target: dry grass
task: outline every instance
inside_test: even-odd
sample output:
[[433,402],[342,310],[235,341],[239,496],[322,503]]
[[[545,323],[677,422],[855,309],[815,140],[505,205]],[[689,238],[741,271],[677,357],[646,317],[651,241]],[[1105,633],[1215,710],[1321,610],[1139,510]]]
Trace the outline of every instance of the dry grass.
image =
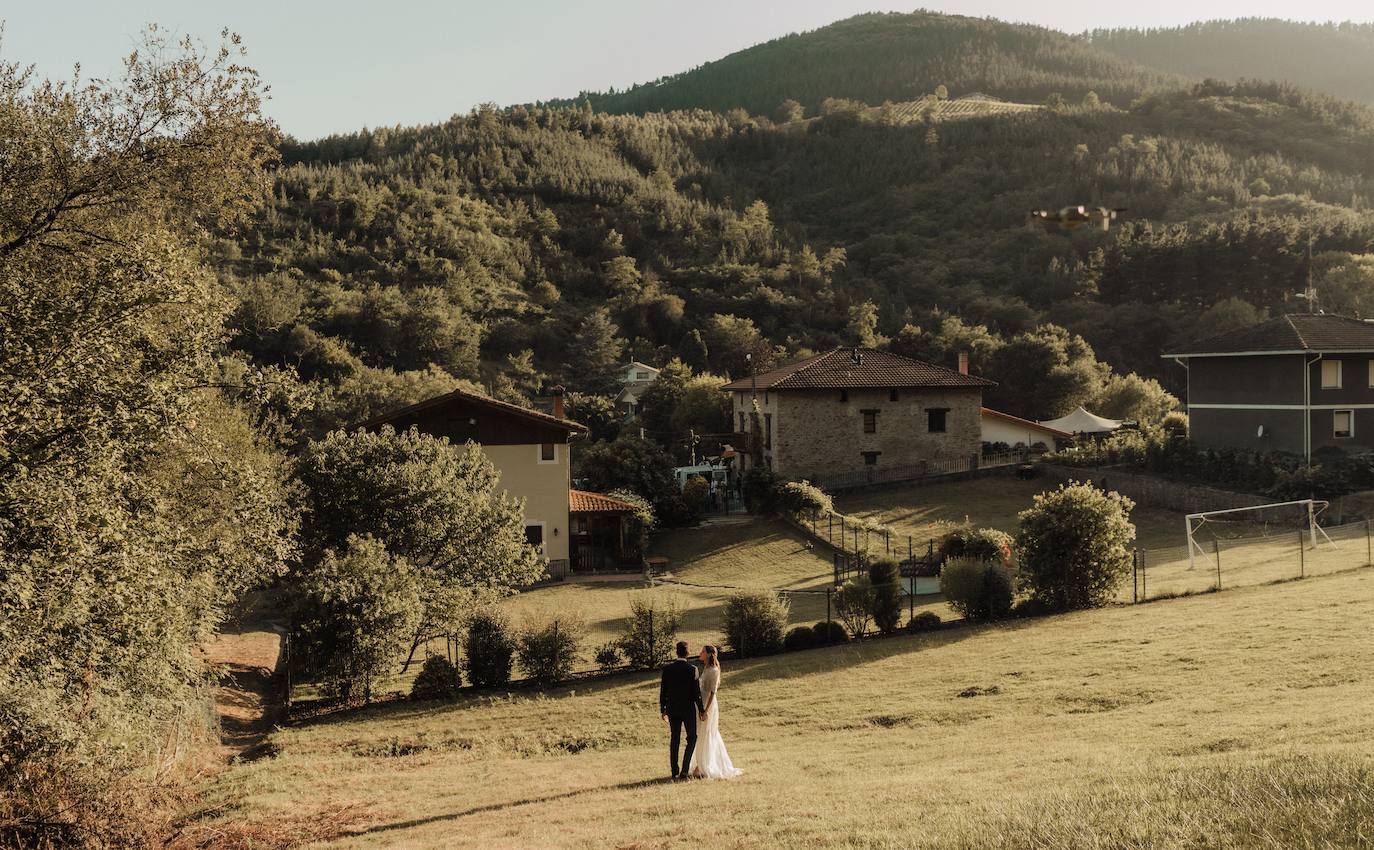
[[369,813],[369,821],[327,847],[622,847],[972,848],[1368,847],[1371,819],[1369,715],[1374,686],[1367,671],[1374,603],[1374,570],[1298,582],[984,628],[966,628],[741,662],[727,667],[721,696],[724,732],[744,777],[732,783],[665,784],[664,731],[656,715],[654,675],[627,676],[536,695],[469,697],[453,705],[399,704],[321,720],[275,734],[279,756],[228,770],[213,791],[234,822],[267,824],[347,807]]

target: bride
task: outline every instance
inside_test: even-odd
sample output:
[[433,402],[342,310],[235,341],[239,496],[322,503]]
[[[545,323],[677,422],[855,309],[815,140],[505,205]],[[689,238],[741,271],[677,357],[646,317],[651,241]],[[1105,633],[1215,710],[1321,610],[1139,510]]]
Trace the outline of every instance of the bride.
[[704,722],[694,754],[689,775],[695,778],[718,779],[727,779],[739,776],[743,771],[734,767],[719,731],[719,707],[717,696],[720,680],[720,670],[717,647],[705,645],[699,655],[704,668],[699,679],[700,688],[705,708],[702,718]]

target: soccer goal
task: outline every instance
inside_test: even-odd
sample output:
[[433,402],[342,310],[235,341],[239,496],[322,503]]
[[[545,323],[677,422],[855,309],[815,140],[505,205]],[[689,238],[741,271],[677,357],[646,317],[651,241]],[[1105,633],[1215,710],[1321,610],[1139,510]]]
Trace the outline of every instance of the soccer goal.
[[1309,545],[1314,549],[1322,542],[1336,549],[1336,544],[1318,523],[1318,518],[1330,504],[1326,500],[1304,499],[1245,507],[1188,514],[1185,519],[1188,551],[1188,569],[1194,569],[1197,554],[1207,558],[1209,554],[1197,540],[1197,532],[1208,522],[1226,522],[1245,521],[1244,514],[1252,514],[1261,517],[1259,524],[1268,525],[1272,521],[1267,518],[1286,513],[1294,517],[1309,537]]

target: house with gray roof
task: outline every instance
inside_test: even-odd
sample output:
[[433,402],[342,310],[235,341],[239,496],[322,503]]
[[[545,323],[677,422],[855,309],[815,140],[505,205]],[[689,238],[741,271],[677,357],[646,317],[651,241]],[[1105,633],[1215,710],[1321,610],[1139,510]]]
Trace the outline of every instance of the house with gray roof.
[[1291,314],[1207,338],[1165,355],[1187,370],[1186,408],[1190,418],[1190,438],[1198,447],[1281,451],[1310,459],[1314,450],[1333,446],[1353,453],[1374,450],[1374,322],[1354,318],[1320,314]]
[[724,387],[732,396],[732,410],[739,433],[752,435],[756,400],[763,463],[782,476],[824,483],[867,475],[877,478],[893,468],[910,468],[976,458],[982,450],[982,392],[995,384],[979,377],[875,349],[839,348],[754,376],[733,381]]

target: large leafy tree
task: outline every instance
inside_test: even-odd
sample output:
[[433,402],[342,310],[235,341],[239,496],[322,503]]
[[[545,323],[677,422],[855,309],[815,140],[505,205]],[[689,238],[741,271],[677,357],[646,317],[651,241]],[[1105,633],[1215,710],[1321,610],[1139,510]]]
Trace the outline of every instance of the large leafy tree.
[[452,634],[473,607],[536,581],[543,575],[543,562],[524,538],[523,504],[498,487],[499,472],[474,443],[458,446],[412,429],[401,433],[385,425],[380,431],[334,431],[306,446],[297,465],[300,479],[307,492],[301,534],[305,564],[315,563],[331,550],[343,550],[350,535],[367,535],[381,542],[391,554],[402,557],[418,571],[426,609],[419,634]]
[[211,52],[152,30],[116,80],[86,84],[45,82],[14,64],[0,62],[0,399],[0,622],[0,801],[20,823],[75,822],[100,809],[91,796],[69,796],[94,764],[115,770],[137,764],[168,743],[179,751],[178,730],[192,728],[207,669],[193,651],[212,632],[229,601],[291,556],[291,515],[280,457],[248,424],[253,411],[219,394],[216,364],[228,302],[203,264],[207,231],[232,227],[263,198],[275,131],[260,113],[261,89],[232,36]]

